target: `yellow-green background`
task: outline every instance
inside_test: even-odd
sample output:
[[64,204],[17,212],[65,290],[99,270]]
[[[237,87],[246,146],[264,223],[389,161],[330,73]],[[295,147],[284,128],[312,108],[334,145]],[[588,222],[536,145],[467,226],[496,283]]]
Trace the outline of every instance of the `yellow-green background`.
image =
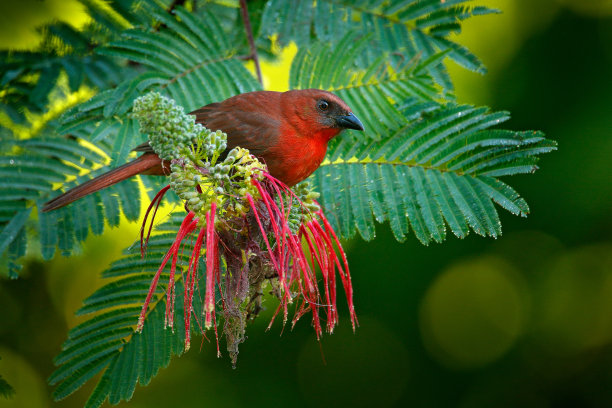
[[[474,18],[466,24],[459,40],[483,59],[491,72],[484,77],[450,66],[460,101],[511,111],[513,118],[506,126],[516,129],[540,129],[559,142],[559,151],[544,157],[537,174],[514,177],[508,180],[529,202],[533,213],[526,220],[502,213],[504,235],[497,241],[473,236],[424,248],[412,237],[403,245],[394,241],[386,225],[377,228],[377,239],[369,244],[357,238],[347,243],[361,327],[353,335],[345,316],[337,332],[317,343],[306,318],[292,331],[275,326],[266,333],[270,311],[249,327],[236,370],[232,370],[228,358],[216,359],[214,343],[205,342],[161,371],[148,387],[137,389],[130,407],[356,406],[477,407],[612,407],[612,2],[603,0],[486,0],[475,2],[502,9],[504,14]],[[88,240],[79,256],[43,264],[32,254],[21,280],[0,282],[0,373],[18,392],[12,400],[0,400],[0,407],[81,406],[91,390],[91,384],[62,402],[52,403],[46,379],[68,329],[80,321],[72,315],[83,299],[102,283],[98,275],[136,238],[137,226],[123,223],[121,227]],[[59,18],[78,26],[87,19],[76,0],[0,1],[0,47],[32,48],[38,40],[37,25]],[[294,50],[287,50],[283,64],[263,66],[268,89],[286,90],[289,61]]]

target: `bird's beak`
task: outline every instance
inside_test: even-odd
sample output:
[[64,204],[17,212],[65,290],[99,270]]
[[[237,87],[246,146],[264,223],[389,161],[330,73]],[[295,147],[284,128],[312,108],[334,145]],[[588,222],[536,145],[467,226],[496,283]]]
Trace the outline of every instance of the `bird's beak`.
[[364,130],[364,127],[360,120],[352,113],[347,114],[349,115],[341,116],[337,116],[336,121],[337,125],[341,128],[352,129],[362,131]]

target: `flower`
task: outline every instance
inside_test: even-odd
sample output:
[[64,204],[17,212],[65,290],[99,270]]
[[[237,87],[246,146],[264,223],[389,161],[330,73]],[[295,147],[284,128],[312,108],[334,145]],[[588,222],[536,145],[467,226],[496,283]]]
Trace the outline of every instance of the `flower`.
[[[269,174],[265,165],[243,148],[234,148],[224,156],[227,135],[220,131],[213,132],[197,124],[170,100],[158,94],[148,94],[135,101],[134,116],[138,118],[155,151],[160,151],[171,163],[170,183],[157,193],[146,211],[141,230],[141,252],[144,256],[158,207],[165,194],[171,189],[183,200],[187,212],[173,242],[152,281],[139,318],[137,330],[142,330],[150,302],[153,298],[163,270],[171,259],[170,275],[166,293],[166,327],[174,328],[175,283],[177,279],[177,265],[183,242],[196,236],[186,272],[180,275],[184,281],[185,349],[190,348],[191,318],[204,316],[204,330],[214,328],[219,353],[216,313],[220,311],[224,319],[223,331],[227,340],[227,347],[234,365],[238,354],[238,346],[244,339],[246,320],[255,317],[261,308],[262,287],[265,282],[270,282],[279,303],[270,323],[270,327],[281,311],[284,325],[288,320],[290,304],[296,304],[291,326],[310,311],[313,325],[318,339],[325,330],[331,334],[338,321],[336,285],[338,275],[345,292],[353,330],[357,323],[353,301],[353,294],[348,263],[339,240],[316,200],[318,196],[305,182],[292,189]],[[199,278],[200,259],[205,266],[205,294],[202,312],[193,310],[193,300]],[[186,132],[174,140],[169,130]],[[324,314],[326,323],[321,322],[320,309]]]

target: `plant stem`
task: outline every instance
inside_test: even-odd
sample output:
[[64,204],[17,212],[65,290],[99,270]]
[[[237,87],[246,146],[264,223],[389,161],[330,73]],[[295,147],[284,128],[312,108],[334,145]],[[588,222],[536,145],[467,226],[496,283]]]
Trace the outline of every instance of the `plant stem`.
[[240,6],[243,19],[251,53],[249,57],[251,59],[254,61],[255,68],[258,80],[263,87],[263,80],[260,67],[258,56],[255,44],[249,17],[248,12],[246,0],[240,0]]

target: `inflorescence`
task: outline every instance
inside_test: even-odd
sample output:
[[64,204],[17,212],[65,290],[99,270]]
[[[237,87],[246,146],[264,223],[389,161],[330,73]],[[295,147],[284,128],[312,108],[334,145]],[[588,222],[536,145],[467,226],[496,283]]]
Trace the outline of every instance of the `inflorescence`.
[[[244,332],[247,319],[255,317],[261,308],[264,283],[269,282],[280,302],[270,326],[281,310],[286,323],[290,304],[296,303],[293,324],[310,310],[317,337],[322,334],[323,326],[330,334],[338,321],[336,302],[336,277],[338,273],[346,295],[352,324],[355,329],[356,319],[352,297],[352,286],[346,257],[338,239],[317,202],[318,194],[305,182],[291,189],[268,173],[267,167],[245,149],[237,147],[227,151],[227,135],[220,130],[212,131],[199,124],[171,99],[153,92],[137,99],[134,103],[133,115],[140,123],[141,132],[147,134],[152,148],[164,160],[170,163],[169,184],[155,196],[146,212],[141,231],[141,250],[144,255],[157,210],[165,193],[171,188],[184,203],[187,213],[170,248],[153,279],[138,322],[137,330],[142,330],[150,303],[154,296],[159,279],[167,264],[171,261],[169,281],[166,291],[166,326],[174,329],[175,282],[182,277],[184,285],[185,349],[190,347],[191,317],[204,316],[204,329],[213,328],[218,340],[216,314],[219,309],[224,318],[223,331],[226,337],[228,350],[235,365],[239,345],[244,339]],[[205,280],[204,311],[193,311],[193,298],[198,286],[200,258],[204,258]],[[191,235],[196,236],[186,272],[177,275],[177,264],[183,243]],[[320,322],[319,308],[326,314],[326,323]],[[151,210],[153,211],[145,238],[145,231]]]

